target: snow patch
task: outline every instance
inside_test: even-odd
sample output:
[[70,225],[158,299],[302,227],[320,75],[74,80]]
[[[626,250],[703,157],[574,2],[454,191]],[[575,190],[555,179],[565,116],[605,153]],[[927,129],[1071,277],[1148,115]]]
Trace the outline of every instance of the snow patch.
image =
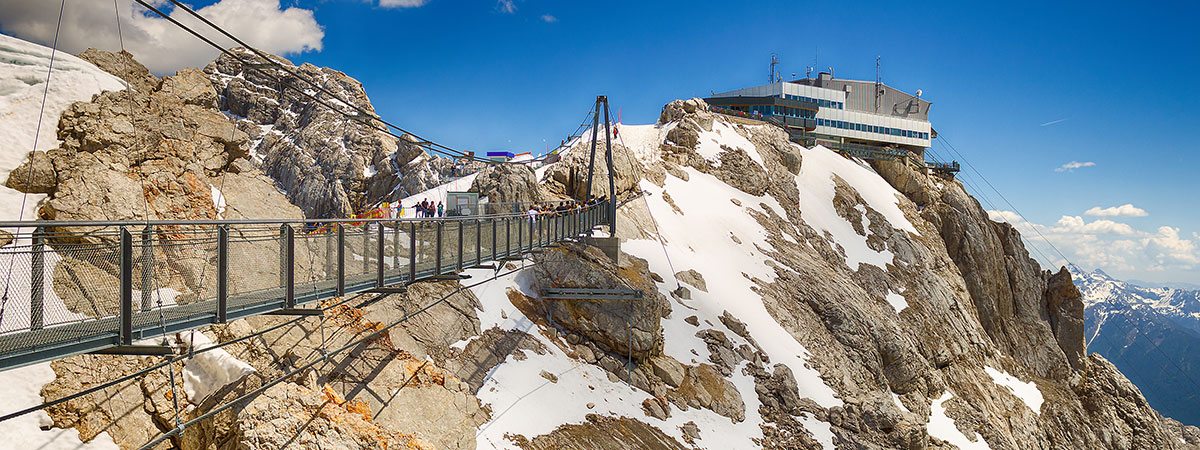
[[[800,192],[800,209],[803,220],[821,234],[828,233],[836,244],[840,245],[845,252],[847,266],[855,270],[862,264],[870,264],[886,269],[886,265],[893,262],[894,254],[888,250],[876,251],[867,246],[867,236],[858,234],[850,222],[840,216],[834,206],[835,189],[834,176],[838,176],[859,194],[869,207],[882,215],[892,227],[915,234],[920,234],[899,208],[899,193],[871,169],[820,146],[810,149],[795,144],[805,160],[800,172],[795,178]],[[865,208],[857,210],[865,213]]]
[[[247,363],[238,359],[223,349],[214,349],[197,354],[185,362],[182,372],[184,390],[189,401],[193,404],[199,404],[210,395],[231,384],[239,381],[256,370]],[[190,331],[182,334],[181,338],[185,344],[198,351],[215,345],[207,335],[198,331]]]
[[[119,448],[107,432],[100,433],[91,442],[83,443],[77,430],[73,428],[50,428],[54,423],[45,411],[38,411],[9,420],[0,422],[0,435],[4,440],[3,448],[51,450],[115,450]],[[40,392],[44,386],[54,380],[56,375],[48,362],[0,372],[0,385],[4,386],[4,395],[0,395],[0,414],[6,414],[45,402]],[[4,50],[4,42],[0,40],[0,51]]]
[[416,214],[416,210],[413,206],[424,200],[429,200],[435,204],[440,201],[445,203],[448,192],[452,192],[467,191],[472,185],[479,173],[478,172],[454,179],[448,182],[434,187],[427,190],[401,199],[399,203],[403,208],[403,214],[402,218],[414,218]]
[[[687,261],[692,267],[678,266],[675,270],[694,269],[704,275],[710,292],[692,290],[692,300],[674,304],[670,315],[662,320],[665,339],[664,353],[684,363],[692,364],[708,360],[707,345],[695,333],[701,329],[684,322],[684,318],[695,314],[704,326],[724,331],[731,340],[741,340],[738,336],[722,326],[718,318],[726,311],[746,324],[754,338],[772,362],[786,364],[795,375],[801,395],[812,399],[823,407],[840,406],[842,402],[820,377],[820,373],[807,363],[809,353],[767,310],[749,277],[770,281],[775,278],[774,268],[767,265],[768,257],[758,250],[773,248],[767,241],[767,232],[744,208],[764,212],[769,208],[778,214],[784,210],[771,196],[756,197],[731,187],[714,177],[691,168],[683,168],[688,174],[688,182],[668,174],[663,188],[644,180],[640,185],[648,194],[644,197],[663,237],[669,260],[664,253],[664,248],[658,239],[631,240],[622,243],[623,251],[648,261],[651,271],[662,274],[673,274],[671,262]],[[736,198],[744,207],[713,207],[714,199]],[[688,213],[683,216],[673,213],[672,207],[663,200],[663,192],[668,192],[677,206]],[[675,286],[674,279],[658,285],[661,292],[669,297]],[[729,237],[731,233],[743,242],[740,246]]]
[[227,205],[226,199],[221,190],[215,186],[210,184],[211,197],[213,205],[213,207],[216,211],[219,219],[223,219],[223,215],[226,209]]
[[953,419],[946,415],[946,411],[943,404],[955,395],[948,390],[939,398],[934,400],[931,405],[931,412],[928,422],[927,428],[930,436],[949,442],[962,450],[990,449],[990,447],[979,433],[975,433],[974,439],[967,438],[955,425]]
[[834,438],[834,434],[829,423],[818,419],[808,413],[803,413],[799,416],[792,416],[798,421],[813,435],[817,442],[821,445],[823,449],[835,449]]
[[[511,433],[531,437],[549,433],[563,424],[584,422],[588,414],[632,417],[649,424],[678,440],[684,438],[680,426],[689,421],[695,422],[702,431],[698,445],[704,448],[753,448],[755,439],[762,439],[760,408],[753,377],[743,373],[746,363],[739,364],[730,379],[745,402],[747,419],[737,423],[710,410],[693,408],[683,412],[671,404],[671,416],[666,421],[646,416],[641,407],[642,401],[651,398],[650,394],[619,382],[611,382],[605,370],[567,356],[507,299],[507,289],[515,289],[529,295],[533,293],[520,271],[471,288],[480,302],[479,316],[482,329],[497,328],[522,332],[545,345],[549,351],[544,355],[525,351],[527,358],[519,361],[510,357],[489,372],[477,396],[494,411],[491,421],[482,425],[477,432],[478,448],[517,448],[504,436]],[[469,271],[476,280],[495,276],[490,270],[473,269]],[[552,383],[539,375],[543,370],[555,374],[558,380]]]
[[1040,414],[1040,410],[1041,406],[1044,402],[1044,397],[1034,382],[1024,382],[1012,375],[986,365],[984,369],[996,384],[1005,387],[1017,397],[1023,401],[1033,412]]
[[765,168],[763,160],[753,143],[739,133],[737,129],[721,120],[713,120],[713,131],[702,131],[699,136],[699,141],[696,147],[696,152],[715,166],[720,166],[720,154],[726,151],[725,148],[734,149],[740,149],[746,152],[753,161]]
[[905,297],[899,294],[889,290],[886,296],[886,300],[888,304],[892,306],[897,314],[898,314],[909,306]]
[[[0,216],[8,220],[32,220],[36,218],[35,205],[47,196],[43,194],[29,194],[21,211],[23,193],[2,185],[10,173],[24,161],[31,150],[49,150],[61,145],[56,133],[59,117],[73,102],[89,100],[101,91],[113,91],[125,89],[124,82],[81,59],[62,51],[56,53],[48,90],[46,80],[51,52],[50,48],[0,34],[0,125],[0,179]],[[39,115],[42,119],[41,131],[37,132]],[[41,112],[43,95],[45,93],[45,111]]]
[[891,396],[896,406],[902,411],[906,413],[912,413],[902,402],[899,395],[893,392]]

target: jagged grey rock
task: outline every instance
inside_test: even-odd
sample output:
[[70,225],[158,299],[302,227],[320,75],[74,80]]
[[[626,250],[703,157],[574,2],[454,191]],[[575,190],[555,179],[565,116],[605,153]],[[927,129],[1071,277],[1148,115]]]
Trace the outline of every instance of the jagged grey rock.
[[489,203],[498,204],[520,203],[525,204],[540,202],[544,200],[533,170],[524,164],[503,164],[499,165],[491,165],[480,171],[468,192],[475,192],[488,199]]
[[660,318],[670,312],[670,304],[658,291],[650,277],[646,261],[623,254],[616,265],[599,248],[569,243],[557,248],[549,249],[535,258],[538,264],[529,272],[529,282],[533,289],[540,292],[550,287],[612,289],[630,287],[644,291],[645,298],[635,301],[618,302],[577,300],[571,301],[549,301],[541,303],[557,326],[584,336],[606,350],[623,356],[630,355],[639,362],[662,353],[663,340]]
[[[400,139],[378,130],[384,126],[374,118],[374,109],[360,83],[342,72],[309,64],[295,66],[281,57],[274,60],[366,113],[352,112],[357,118],[350,118],[301,94],[305,90],[349,112],[353,109],[343,105],[282,69],[272,67],[256,70],[245,68],[238,59],[223,54],[203,70],[218,93],[219,108],[235,118],[239,129],[248,135],[250,160],[286,189],[287,197],[302,209],[308,218],[344,217],[382,201],[393,201],[440,184],[456,174],[465,174],[467,167],[457,172],[453,162],[429,156],[416,138],[408,135]],[[265,60],[245,48],[229,50],[249,61],[265,65]]]

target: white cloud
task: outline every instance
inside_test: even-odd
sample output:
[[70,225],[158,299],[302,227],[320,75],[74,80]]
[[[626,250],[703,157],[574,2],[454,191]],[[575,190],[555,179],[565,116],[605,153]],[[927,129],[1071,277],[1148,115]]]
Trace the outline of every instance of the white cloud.
[[1096,164],[1090,161],[1083,162],[1075,161],[1070,162],[1066,163],[1055,169],[1055,172],[1072,172],[1077,169],[1089,167],[1094,167]]
[[1133,236],[1138,234],[1133,227],[1127,224],[1111,221],[1113,220],[1102,219],[1091,222],[1086,222],[1081,216],[1062,216],[1052,229],[1050,230],[1057,233],[1068,233],[1095,234],[1097,235],[1106,234],[1125,236]]
[[[113,51],[121,49],[118,37],[116,13],[120,10],[120,23],[126,49],[156,74],[169,74],[183,67],[202,67],[217,57],[217,50],[130,0],[118,0],[118,10],[110,2],[96,1],[68,2],[63,15],[58,49],[76,54],[91,47]],[[295,7],[281,7],[279,0],[222,0],[197,10],[199,14],[250,44],[266,52],[285,55],[321,50],[324,31],[317,22],[311,10]],[[5,0],[0,3],[0,29],[10,35],[49,46],[54,41],[55,23],[58,19],[59,3],[40,0]],[[179,21],[223,46],[232,47],[236,44],[183,11],[165,6],[162,0],[149,2]]]
[[379,6],[386,8],[414,8],[423,6],[428,3],[428,0],[379,0]]
[[545,14],[541,16],[541,20],[547,23],[554,23],[558,21],[557,17],[553,15],[547,14]]
[[1042,257],[1031,248],[1040,248],[1047,258],[1056,259],[1049,264],[1059,265],[1065,262],[1047,245],[1047,241],[1060,251],[1072,262],[1087,267],[1097,267],[1105,270],[1121,272],[1134,276],[1141,276],[1148,273],[1172,272],[1176,274],[1193,274],[1200,269],[1200,233],[1191,233],[1190,237],[1182,235],[1178,227],[1162,226],[1148,230],[1138,229],[1128,224],[1106,219],[1099,219],[1090,222],[1079,216],[1062,216],[1055,224],[1048,226],[1024,221],[1016,212],[1002,210],[987,211],[993,220],[1011,223],[1022,235],[1035,257]]
[[500,12],[510,14],[514,13],[517,9],[515,2],[515,0],[497,0],[497,8]]
[[1104,217],[1145,217],[1149,215],[1147,211],[1128,203],[1120,206],[1106,208],[1094,207],[1087,210],[1084,214],[1089,216]]

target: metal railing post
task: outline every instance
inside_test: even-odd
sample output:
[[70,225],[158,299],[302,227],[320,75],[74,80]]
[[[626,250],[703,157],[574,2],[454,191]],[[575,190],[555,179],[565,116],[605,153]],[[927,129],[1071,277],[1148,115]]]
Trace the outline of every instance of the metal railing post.
[[444,222],[440,221],[436,221],[436,243],[435,247],[436,251],[435,260],[434,275],[442,275],[442,263],[443,241],[443,230]]
[[463,271],[464,253],[464,232],[463,221],[457,221],[457,233],[458,237],[457,242],[457,256],[456,273]]
[[140,261],[141,271],[141,311],[147,311],[151,310],[153,274],[153,260],[152,237],[153,229],[151,225],[148,225],[142,229],[141,238],[141,257]]
[[33,232],[31,252],[30,309],[30,329],[39,330],[44,328],[44,293],[45,267],[44,258],[45,244],[44,239],[45,229],[37,226]]
[[294,230],[289,224],[281,224],[281,283],[285,290],[285,308],[294,308],[296,304],[295,297],[294,268]]
[[376,286],[381,288],[384,284],[385,242],[385,229],[383,221],[382,222],[377,223],[377,242],[376,249],[377,251],[376,270],[377,279]]
[[337,247],[336,258],[337,262],[336,283],[336,294],[340,297],[345,295],[345,232],[343,224],[339,223],[336,226],[336,235]]
[[609,213],[608,221],[609,223],[609,234],[611,238],[616,238],[617,234],[616,227],[616,222],[617,200],[615,193],[610,201],[609,208],[608,207]]
[[371,269],[370,254],[370,222],[365,222],[363,225],[363,242],[362,255],[363,259],[362,272],[364,274],[369,274]]
[[400,228],[401,222],[398,220],[393,223],[393,269],[397,275],[401,274],[400,253],[401,249],[400,232]]
[[218,324],[227,322],[228,289],[228,229],[226,225],[219,225],[217,229],[217,307],[216,315]]
[[482,223],[481,219],[476,218],[475,221],[476,249],[475,250],[475,266],[478,266],[482,264]]
[[132,303],[132,292],[133,288],[132,273],[133,267],[132,244],[132,236],[125,227],[120,227],[119,257],[120,269],[120,311],[119,315],[120,321],[119,339],[121,345],[132,345],[133,340],[132,321],[133,310]]
[[416,278],[417,264],[417,233],[416,222],[410,222],[410,233],[409,240],[410,238],[409,261],[409,277],[408,282],[415,282]]
[[324,271],[325,275],[324,279],[328,280],[335,272],[335,266],[336,262],[335,253],[333,246],[336,242],[332,230],[326,230],[324,234],[325,252],[325,266]]
[[492,227],[491,240],[491,260],[496,262],[497,258],[497,237],[498,225],[495,218],[490,219]]
[[505,220],[505,230],[506,234],[505,245],[506,243],[505,252],[506,259],[511,253],[511,246],[512,242],[511,235],[511,219],[507,218],[503,220]]

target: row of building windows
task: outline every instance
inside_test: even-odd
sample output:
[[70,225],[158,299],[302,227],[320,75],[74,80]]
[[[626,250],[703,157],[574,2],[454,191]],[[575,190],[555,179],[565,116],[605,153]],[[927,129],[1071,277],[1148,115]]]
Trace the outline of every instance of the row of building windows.
[[815,118],[815,111],[789,107],[772,105],[753,105],[748,108],[750,113],[758,113],[765,116],[774,115],[799,118]]
[[815,103],[817,103],[819,107],[826,108],[844,109],[844,102],[832,101],[833,100],[818,99],[795,95],[785,94],[785,98],[800,101]]
[[929,139],[929,133],[878,126],[868,125],[836,120],[817,118],[816,121],[818,126],[823,126],[849,130],[883,134],[887,135],[920,139]]

